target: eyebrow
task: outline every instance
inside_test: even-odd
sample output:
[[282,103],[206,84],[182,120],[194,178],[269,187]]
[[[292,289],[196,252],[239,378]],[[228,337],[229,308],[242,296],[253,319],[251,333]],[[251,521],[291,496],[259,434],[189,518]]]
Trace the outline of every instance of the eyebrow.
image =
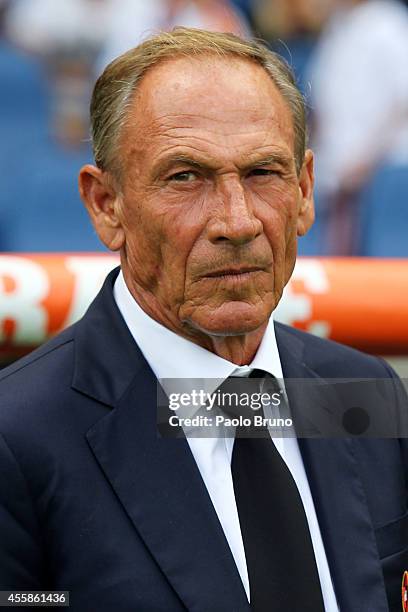
[[195,159],[188,154],[178,153],[179,154],[174,154],[159,160],[153,169],[154,174],[157,175],[164,173],[169,170],[174,166],[181,164],[194,168],[199,169],[214,170],[216,166],[207,161]]
[[258,159],[253,159],[245,168],[253,167],[264,166],[276,164],[288,167],[289,168],[293,162],[293,158],[283,153],[273,153]]
[[[178,164],[184,164],[187,166],[197,169],[212,171],[216,170],[216,163],[209,160],[204,160],[194,159],[191,155],[182,153],[176,153],[158,161],[154,169],[154,173],[157,175],[167,171]],[[289,169],[292,165],[293,159],[284,153],[275,152],[257,159],[255,157],[243,165],[238,166],[242,172],[255,167],[277,164]]]

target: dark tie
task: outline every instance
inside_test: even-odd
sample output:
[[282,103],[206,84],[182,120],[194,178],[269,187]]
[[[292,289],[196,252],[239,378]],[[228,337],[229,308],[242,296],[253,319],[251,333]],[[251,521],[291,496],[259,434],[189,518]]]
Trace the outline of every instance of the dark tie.
[[[231,466],[235,494],[249,577],[251,608],[254,612],[325,612],[318,573],[309,529],[302,501],[293,477],[268,434],[263,437],[244,437],[253,433],[238,426],[234,443]],[[262,370],[254,370],[251,374],[251,378],[269,378],[276,381]]]

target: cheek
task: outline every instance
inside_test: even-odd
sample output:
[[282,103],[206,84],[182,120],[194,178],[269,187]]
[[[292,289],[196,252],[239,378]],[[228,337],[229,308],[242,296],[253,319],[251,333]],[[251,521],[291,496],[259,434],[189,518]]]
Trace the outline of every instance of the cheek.
[[296,235],[297,209],[296,190],[282,187],[268,190],[257,194],[260,205],[260,210],[265,231],[275,256],[284,254]]
[[162,241],[162,237],[159,224],[155,223],[149,212],[148,208],[144,205],[140,206],[134,203],[138,201],[135,197],[130,205],[128,204],[125,210],[123,225],[125,233],[126,243],[126,256],[129,266],[131,267],[134,278],[143,284],[151,286],[157,270],[160,269],[161,261],[160,245]]
[[261,198],[263,206],[263,224],[265,233],[273,253],[274,283],[275,293],[280,294],[286,284],[294,265],[296,254],[297,235],[296,231],[297,219],[297,192],[295,188],[289,189],[285,187],[269,190],[267,193],[263,192]]
[[170,305],[181,301],[184,291],[186,264],[188,257],[201,230],[197,211],[193,212],[192,207],[182,206],[182,202],[167,201],[160,195],[153,194],[143,199],[143,205],[138,207],[134,206],[126,216],[125,230],[126,234],[126,253],[134,275],[142,285],[154,291],[156,295],[161,295]]

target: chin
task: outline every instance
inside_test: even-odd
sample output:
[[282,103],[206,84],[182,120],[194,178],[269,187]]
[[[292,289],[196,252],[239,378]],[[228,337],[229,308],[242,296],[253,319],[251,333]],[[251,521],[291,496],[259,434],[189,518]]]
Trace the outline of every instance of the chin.
[[191,326],[207,335],[220,336],[234,336],[247,334],[257,330],[268,321],[271,313],[271,309],[266,309],[264,305],[262,307],[251,305],[245,302],[227,302],[213,311],[210,314],[197,312],[191,317],[189,322]]

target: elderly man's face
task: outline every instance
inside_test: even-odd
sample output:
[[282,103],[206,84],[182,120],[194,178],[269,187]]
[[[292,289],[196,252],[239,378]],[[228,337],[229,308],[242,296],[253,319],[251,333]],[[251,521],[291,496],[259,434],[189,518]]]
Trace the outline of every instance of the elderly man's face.
[[297,236],[306,232],[313,219],[311,192],[313,180],[312,155],[308,152],[300,178],[295,169],[293,123],[289,108],[265,71],[250,61],[230,58],[201,57],[175,59],[158,65],[145,76],[130,110],[120,151],[122,163],[122,190],[117,197],[116,208],[122,239],[122,265],[127,282],[131,284],[136,298],[174,328],[217,336],[246,334],[265,324],[280,298],[295,263]]

